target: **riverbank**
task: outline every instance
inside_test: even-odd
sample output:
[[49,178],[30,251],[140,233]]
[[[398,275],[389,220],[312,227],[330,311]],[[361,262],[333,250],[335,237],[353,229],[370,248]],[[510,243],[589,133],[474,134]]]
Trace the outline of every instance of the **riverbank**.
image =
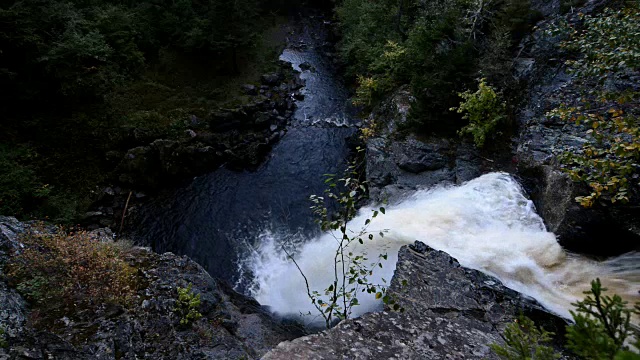
[[311,236],[319,231],[314,221],[308,198],[313,194],[321,194],[325,189],[324,174],[341,173],[353,147],[351,137],[356,131],[353,107],[349,104],[349,94],[335,68],[329,40],[331,25],[328,18],[322,12],[310,11],[294,18],[287,34],[288,44],[280,58],[304,83],[295,102],[296,107],[285,126],[283,134],[264,161],[254,171],[242,171],[226,166],[208,174],[195,178],[190,184],[165,192],[143,206],[129,211],[131,216],[127,221],[131,224],[132,236],[137,242],[147,245],[160,252],[169,251],[188,255],[201,264],[213,275],[240,286],[250,286],[251,274],[242,275],[242,261],[263,236],[274,233],[290,236],[290,240]]

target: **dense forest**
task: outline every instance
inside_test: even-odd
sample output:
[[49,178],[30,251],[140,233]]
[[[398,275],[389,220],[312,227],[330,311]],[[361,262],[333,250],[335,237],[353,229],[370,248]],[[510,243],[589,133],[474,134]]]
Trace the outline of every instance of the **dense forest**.
[[[126,150],[137,145],[136,139],[170,137],[183,131],[185,118],[205,115],[222,104],[239,101],[240,84],[253,81],[277,61],[277,46],[265,44],[264,33],[298,5],[288,1],[244,0],[129,1],[125,0],[5,0],[0,3],[0,76],[2,80],[0,139],[0,213],[36,218],[49,217],[69,222],[92,203],[92,193],[108,178]],[[345,0],[339,1],[317,1],[312,4],[333,11],[338,54],[347,79],[354,87],[354,102],[367,111],[401,85],[409,85],[416,102],[412,107],[411,131],[470,134],[479,147],[513,119],[522,85],[513,75],[513,57],[520,51],[519,44],[542,16],[527,0],[500,0],[490,1]],[[591,184],[593,192],[581,200],[584,205],[592,205],[601,194],[614,201],[627,201],[632,191],[626,183],[637,170],[638,149],[633,145],[637,135],[634,117],[626,117],[625,106],[635,103],[636,93],[624,90],[618,96],[605,90],[607,101],[616,101],[623,121],[631,124],[620,137],[611,127],[597,129],[601,142],[622,141],[621,151],[585,149],[586,157],[564,159],[573,179]],[[638,40],[632,29],[637,16],[633,4],[594,23],[595,33],[567,27],[560,36],[569,57],[593,59],[569,64],[575,73],[586,74],[585,84],[598,90],[614,71],[636,71],[638,55],[634,51],[594,52],[584,43],[587,35],[614,49],[630,47]],[[568,119],[582,119],[574,107],[557,111]],[[564,12],[575,4],[568,0],[561,2]],[[591,74],[586,67],[597,68],[602,74]],[[599,162],[596,158],[603,156],[616,162]],[[627,27],[625,37],[615,35]],[[611,38],[619,39],[613,44],[605,43]]]
[[455,118],[448,110],[459,103],[457,93],[472,87],[476,77],[486,77],[491,84],[505,89],[514,86],[511,71],[512,53],[520,40],[540,18],[540,14],[530,8],[530,2],[525,0],[481,1],[434,1],[430,2],[407,0],[374,2],[358,0],[346,0],[336,9],[343,35],[340,47],[342,57],[348,65],[347,75],[355,78],[358,83],[357,100],[366,105],[372,104],[401,84],[409,84],[418,101],[415,111],[420,126],[432,128]]
[[277,59],[277,53],[262,44],[261,35],[285,8],[285,2],[252,0],[151,1],[105,0],[9,0],[0,2],[0,69],[2,122],[0,128],[0,213],[31,217],[49,216],[65,220],[73,219],[77,209],[86,207],[91,200],[90,194],[119,160],[118,151],[131,146],[131,130],[140,129],[159,137],[177,129],[187,114],[201,114],[232,98],[238,93],[240,81],[248,79]]
[[[550,4],[538,3],[535,7],[529,0],[473,0],[435,1],[389,0],[384,1],[344,0],[335,7],[342,38],[339,44],[340,53],[346,66],[346,74],[357,85],[354,101],[370,109],[401,85],[408,85],[416,101],[412,106],[412,119],[408,130],[420,133],[458,134],[471,137],[477,147],[482,148],[486,139],[509,134],[527,91],[526,82],[514,75],[519,71],[515,64],[542,15],[537,9]],[[640,186],[637,181],[640,171],[640,137],[637,76],[640,66],[640,54],[637,50],[640,42],[638,1],[610,2],[609,7],[596,16],[572,12],[580,1],[560,1],[558,12],[573,15],[572,21],[560,20],[553,26],[543,23],[546,27],[541,36],[566,60],[546,59],[547,65],[567,72],[577,84],[574,96],[561,99],[561,104],[544,115],[551,121],[560,120],[562,124],[575,124],[586,141],[580,151],[566,151],[558,156],[560,165],[574,181],[584,187],[583,195],[575,199],[584,207],[630,204],[640,193]],[[538,57],[534,52],[523,56]],[[375,132],[375,122],[368,126]]]
[[[97,185],[107,178],[122,156],[120,152],[136,144],[131,133],[147,132],[149,138],[167,136],[183,128],[182,123],[189,114],[200,116],[238,95],[239,82],[254,75],[247,68],[264,68],[268,58],[275,60],[277,55],[260,46],[262,33],[292,5],[285,1],[244,0],[240,1],[188,0],[177,1],[75,0],[7,0],[0,5],[0,69],[3,122],[0,126],[0,213],[29,217],[49,217],[69,221],[90,204]],[[457,92],[469,87],[480,72],[494,84],[507,85],[511,49],[537,18],[525,0],[485,2],[452,1],[446,2],[344,0],[336,4],[327,1],[314,4],[336,9],[339,32],[342,38],[339,47],[348,77],[358,85],[355,101],[368,106],[402,83],[410,83],[419,100],[420,123],[432,126],[447,123],[439,120],[457,118],[447,110],[458,103]]]

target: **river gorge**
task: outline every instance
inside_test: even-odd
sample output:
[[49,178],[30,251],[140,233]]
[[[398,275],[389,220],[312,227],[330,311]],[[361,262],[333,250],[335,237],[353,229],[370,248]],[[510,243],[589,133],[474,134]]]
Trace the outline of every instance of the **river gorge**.
[[[287,127],[286,133],[273,149],[265,162],[255,171],[238,172],[222,168],[210,174],[195,178],[191,183],[148,204],[143,211],[143,221],[137,225],[136,237],[160,252],[168,251],[187,255],[203,265],[213,275],[234,284],[236,290],[250,295],[279,315],[290,316],[312,313],[303,319],[308,325],[319,319],[306,291],[303,277],[282,249],[289,248],[309,281],[311,289],[321,291],[331,283],[335,240],[333,234],[321,234],[313,220],[309,196],[325,191],[324,174],[338,174],[342,172],[352,150],[349,144],[359,125],[348,99],[348,92],[337,74],[330,58],[326,56],[328,23],[322,16],[311,16],[291,27],[287,37],[288,45],[280,57],[300,73],[305,85],[293,117]],[[456,185],[446,181],[428,188],[419,184],[388,205],[388,213],[372,222],[374,239],[353,251],[374,257],[385,252],[389,258],[374,275],[376,284],[392,279],[399,248],[417,240],[453,256],[465,267],[479,270],[496,277],[508,287],[535,299],[552,312],[569,319],[573,301],[580,300],[594,278],[599,277],[606,286],[630,301],[637,300],[640,270],[637,266],[638,254],[632,253],[601,262],[567,252],[559,244],[514,176],[504,172],[493,172]],[[371,295],[354,309],[356,315],[383,308]],[[363,227],[370,208],[365,206],[349,226],[356,231]],[[390,232],[382,238],[377,235],[383,229]]]

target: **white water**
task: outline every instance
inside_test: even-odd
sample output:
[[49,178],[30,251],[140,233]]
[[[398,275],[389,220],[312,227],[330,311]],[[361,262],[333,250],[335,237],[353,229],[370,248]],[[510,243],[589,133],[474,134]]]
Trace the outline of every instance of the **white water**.
[[[390,282],[397,259],[397,251],[402,246],[419,240],[436,249],[445,251],[466,267],[480,270],[498,278],[508,287],[534,298],[550,310],[564,317],[569,317],[570,304],[583,298],[583,291],[588,290],[592,279],[599,277],[605,286],[631,301],[639,301],[640,277],[640,256],[636,253],[599,263],[577,255],[568,254],[559,246],[553,233],[546,231],[543,221],[536,213],[532,202],[525,197],[519,184],[505,173],[490,173],[460,186],[421,191],[398,204],[386,208],[386,213],[373,220],[368,230],[375,235],[374,239],[356,247],[353,252],[367,252],[371,259],[384,252],[388,252],[388,261],[374,271],[375,281],[380,282],[382,277]],[[259,245],[244,264],[256,276],[251,293],[261,304],[268,305],[275,313],[286,314],[317,313],[307,295],[304,280],[295,266],[282,249],[283,242],[291,246],[291,241],[265,232],[260,240]],[[332,283],[334,254],[337,240],[329,233],[305,242],[300,240],[294,257],[309,281],[311,289],[321,291]],[[364,299],[360,297],[361,306],[353,307],[356,316],[380,307],[380,303],[371,297]],[[350,222],[349,229],[360,230],[372,208],[363,208],[358,216]],[[389,229],[383,238],[377,235],[383,229]]]

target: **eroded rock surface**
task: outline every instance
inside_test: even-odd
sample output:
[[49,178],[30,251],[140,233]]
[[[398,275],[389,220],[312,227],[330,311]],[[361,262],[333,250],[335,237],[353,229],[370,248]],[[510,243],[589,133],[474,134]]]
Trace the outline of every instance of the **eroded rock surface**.
[[298,359],[497,359],[488,346],[492,343],[503,344],[502,333],[506,325],[514,321],[521,312],[549,330],[561,334],[565,321],[545,311],[536,303],[505,287],[496,279],[480,272],[461,267],[457,261],[444,252],[433,250],[422,243],[418,253],[406,246],[400,249],[397,267],[388,292],[404,308],[404,312],[389,311],[366,314],[360,318],[344,321],[330,330],[282,343],[264,356],[264,360]]

